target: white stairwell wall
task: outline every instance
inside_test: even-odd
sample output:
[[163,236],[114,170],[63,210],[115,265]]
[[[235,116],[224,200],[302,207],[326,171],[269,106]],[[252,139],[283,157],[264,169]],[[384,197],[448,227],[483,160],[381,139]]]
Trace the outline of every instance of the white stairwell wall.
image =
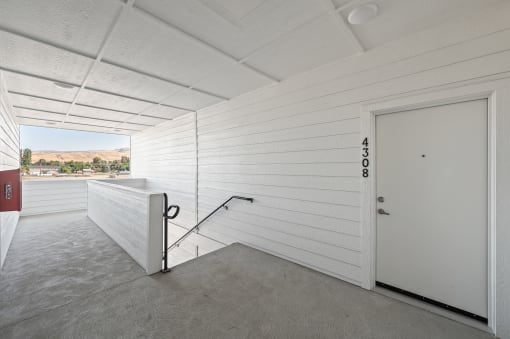
[[87,180],[88,193],[87,216],[134,259],[149,275],[161,271],[161,257],[163,249],[162,242],[163,231],[162,226],[163,197],[161,193],[151,192],[145,190],[146,179],[121,179],[117,180]]
[[[19,127],[15,121],[11,111],[11,106],[7,100],[7,94],[5,91],[4,80],[0,71],[0,171],[16,169],[19,168]],[[9,247],[17,225],[19,217],[19,212],[0,212],[0,268],[3,266],[6,256]]]
[[[175,195],[171,202],[184,203],[184,216],[173,229],[176,234],[193,224],[193,204],[196,198],[199,220],[231,195],[242,195],[255,198],[254,204],[238,201],[231,203],[228,211],[221,211],[202,227],[199,234],[185,242],[189,253],[198,246],[198,255],[227,243],[238,241],[353,283],[360,286],[363,267],[361,241],[361,156],[360,113],[365,104],[408,94],[510,77],[510,4],[506,3],[475,15],[437,26],[357,56],[340,61],[199,111],[196,116],[192,113],[132,137],[133,175],[159,181],[164,191]],[[510,294],[504,284],[498,294],[499,316],[505,316],[510,308]],[[498,184],[498,200],[510,202],[510,184],[502,179]],[[510,324],[498,318],[498,336],[510,336]],[[508,209],[499,208],[497,214],[498,224],[510,222]],[[501,248],[498,252],[499,264],[510,261],[510,251]],[[506,156],[498,164],[497,173],[507,173],[510,169]],[[498,273],[497,281],[509,280],[509,268]],[[510,152],[507,140],[501,139],[499,153]],[[508,118],[497,120],[502,128],[510,128]],[[508,228],[500,230],[498,225],[498,236],[509,236]],[[195,131],[198,137],[196,146],[193,138]],[[198,183],[195,197],[195,175]],[[193,169],[197,161],[198,173]]]
[[[169,205],[179,205],[181,210],[179,216],[170,222],[169,233],[169,244],[175,241],[191,227],[197,223],[196,204],[197,161],[196,144],[196,122],[195,113],[191,113],[145,131],[131,137],[131,173],[134,178],[146,178],[146,190],[168,193]],[[194,234],[178,248],[170,252],[169,258],[172,265],[191,259],[196,255],[196,235]],[[219,247],[213,243],[213,247],[208,246],[204,248],[211,250]]]
[[[87,180],[79,179],[55,178],[46,180],[24,181],[22,185],[22,193],[23,207],[21,212],[21,216],[27,216],[51,213],[55,213],[85,210],[87,209],[88,192],[87,187]],[[101,181],[114,182],[119,185],[134,185],[134,188],[145,188],[145,181],[134,181],[127,179],[118,178],[116,179],[106,179]]]
[[22,199],[23,203],[21,216],[25,216],[52,213],[65,212],[83,210],[87,208],[87,180],[71,180],[49,179],[50,180],[25,181],[22,185]]

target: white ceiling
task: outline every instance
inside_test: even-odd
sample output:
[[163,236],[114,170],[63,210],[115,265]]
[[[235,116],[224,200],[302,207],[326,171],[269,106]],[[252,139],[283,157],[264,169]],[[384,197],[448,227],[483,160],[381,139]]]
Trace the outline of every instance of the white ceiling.
[[[358,54],[414,32],[495,3],[501,0],[179,0],[0,0],[0,66],[18,122],[22,124],[125,134],[132,134],[176,117],[282,80],[341,58]],[[351,8],[366,2],[378,3],[381,15],[365,25],[350,26],[345,20]],[[54,82],[66,83],[68,89],[57,87]]]

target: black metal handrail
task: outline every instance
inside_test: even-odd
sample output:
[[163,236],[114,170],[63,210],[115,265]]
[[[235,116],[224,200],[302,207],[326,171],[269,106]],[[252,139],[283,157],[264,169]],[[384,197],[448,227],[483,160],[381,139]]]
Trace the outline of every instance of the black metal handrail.
[[[231,200],[236,199],[248,201],[253,203],[254,199],[240,196],[232,196],[220,205],[189,230],[176,241],[172,245],[168,246],[168,220],[173,219],[178,215],[179,211],[179,206],[173,205],[168,207],[168,198],[166,193],[164,194],[165,204],[164,218],[165,222],[164,243],[165,249],[163,255],[164,267],[161,271],[165,273],[171,271],[168,267],[168,252],[172,249],[177,246],[194,231],[198,229],[200,225],[219,210],[222,208],[228,209],[227,205]],[[176,208],[176,212],[173,216],[168,216],[168,212],[173,208]]]
[[[163,194],[164,198],[164,211],[163,215],[164,223],[164,248],[167,248],[168,244],[168,220],[173,219],[177,217],[180,211],[180,207],[178,205],[174,205],[168,206],[168,195],[165,193]],[[163,255],[164,267],[161,271],[163,272],[167,272],[169,271],[168,266],[168,262],[167,251],[164,251]],[[174,208],[175,210],[174,214],[170,215],[169,216],[169,212]]]

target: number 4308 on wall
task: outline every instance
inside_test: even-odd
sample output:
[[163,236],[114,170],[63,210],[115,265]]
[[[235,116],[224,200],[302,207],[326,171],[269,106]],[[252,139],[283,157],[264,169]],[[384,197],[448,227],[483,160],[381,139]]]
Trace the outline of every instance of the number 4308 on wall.
[[369,164],[369,158],[368,160],[369,153],[368,142],[368,138],[364,138],[364,139],[362,142],[362,147],[363,145],[362,152],[362,176],[366,178],[367,177],[369,176],[369,168],[368,170]]

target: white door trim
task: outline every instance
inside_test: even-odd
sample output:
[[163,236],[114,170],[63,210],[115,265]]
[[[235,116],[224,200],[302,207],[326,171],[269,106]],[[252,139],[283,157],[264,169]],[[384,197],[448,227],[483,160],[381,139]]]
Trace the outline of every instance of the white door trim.
[[376,182],[375,177],[376,169],[375,124],[376,115],[453,103],[487,98],[488,104],[488,250],[488,326],[494,332],[496,328],[496,182],[496,114],[501,103],[496,99],[502,85],[508,86],[509,80],[504,80],[453,88],[448,88],[426,93],[400,97],[384,101],[369,103],[361,107],[361,133],[360,147],[364,147],[361,143],[364,138],[368,138],[369,144],[369,176],[362,179],[361,219],[362,233],[362,287],[373,290],[375,286],[376,244],[376,212],[375,208],[376,196]]

